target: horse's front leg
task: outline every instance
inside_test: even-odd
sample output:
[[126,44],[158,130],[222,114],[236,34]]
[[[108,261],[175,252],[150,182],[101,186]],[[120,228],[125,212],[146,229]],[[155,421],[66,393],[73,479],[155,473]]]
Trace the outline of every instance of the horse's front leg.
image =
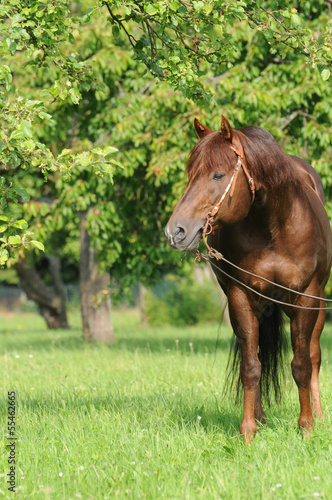
[[240,431],[247,444],[251,442],[257,430],[255,410],[262,412],[260,397],[259,386],[261,374],[261,364],[258,358],[259,324],[257,318],[254,314],[247,297],[244,291],[234,285],[229,291],[228,296],[230,317],[235,334],[239,341],[241,353],[240,376],[244,391],[243,419],[240,427]]

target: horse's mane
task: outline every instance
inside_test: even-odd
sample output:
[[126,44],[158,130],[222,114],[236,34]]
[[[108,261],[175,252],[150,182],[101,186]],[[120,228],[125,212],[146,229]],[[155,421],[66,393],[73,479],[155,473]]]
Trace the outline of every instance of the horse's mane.
[[[279,190],[291,185],[301,186],[301,179],[297,174],[296,169],[292,168],[291,159],[277,143],[273,137],[267,130],[254,126],[247,126],[236,131],[240,137],[249,170],[256,183],[262,185],[269,191]],[[187,170],[189,179],[203,174],[207,172],[218,171],[222,165],[235,165],[234,153],[229,146],[229,141],[226,140],[221,133],[216,132],[208,135],[196,144],[191,153],[187,166]]]

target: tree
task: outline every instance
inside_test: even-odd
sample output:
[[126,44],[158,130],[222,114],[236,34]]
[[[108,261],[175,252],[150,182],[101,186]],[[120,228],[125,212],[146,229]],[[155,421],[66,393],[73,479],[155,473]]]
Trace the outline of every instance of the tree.
[[[39,140],[35,127],[52,119],[47,110],[57,101],[67,98],[76,104],[80,98],[80,89],[98,88],[94,73],[88,62],[80,61],[65,48],[66,39],[73,41],[73,33],[77,26],[75,18],[71,16],[67,0],[61,0],[55,4],[42,0],[34,0],[27,6],[25,1],[9,0],[0,9],[2,43],[0,49],[0,116],[2,123],[0,134],[0,157],[1,175],[0,204],[3,211],[6,207],[7,201],[17,202],[22,199],[26,201],[30,198],[26,190],[14,185],[6,179],[16,169],[28,169],[32,172],[39,171],[45,175],[48,171],[67,170],[79,160],[71,155],[55,157],[47,146]],[[24,94],[20,88],[15,88],[16,81],[13,77],[13,69],[17,70],[17,64],[23,63],[25,57],[26,64],[36,67],[47,67],[51,64],[58,69],[59,79],[47,84],[40,95],[38,100]],[[0,264],[4,264],[8,258],[10,248],[23,248],[31,243],[42,249],[41,242],[34,243],[29,233],[21,235],[19,230],[26,230],[26,224],[22,221],[11,220],[2,215],[2,234],[0,252]],[[111,161],[104,156],[95,158],[91,153],[89,163],[98,167]]]
[[20,282],[22,288],[29,299],[35,301],[38,305],[40,313],[45,319],[47,324],[50,329],[64,328],[68,328],[65,304],[66,298],[66,291],[61,277],[60,264],[60,259],[57,257],[48,256],[50,272],[53,280],[55,290],[46,285],[40,277],[35,267],[29,267],[27,259],[20,258],[16,261],[15,266]]
[[[31,174],[40,181],[40,173],[46,177],[51,172],[59,170],[65,173],[81,163],[82,159],[98,173],[112,172],[112,164],[117,162],[109,157],[114,152],[114,148],[105,152],[99,148],[98,153],[91,152],[75,156],[66,150],[55,156],[45,142],[40,141],[40,125],[51,121],[52,117],[49,112],[57,102],[66,99],[73,103],[77,103],[81,97],[80,90],[98,89],[99,84],[89,63],[79,60],[66,49],[67,40],[74,41],[73,34],[80,24],[69,11],[68,2],[60,1],[55,4],[37,0],[30,2],[28,7],[24,1],[9,0],[4,6],[0,6],[0,15],[3,21],[1,26],[2,36],[0,77],[2,82],[0,97],[1,101],[2,129],[0,133],[0,161],[2,173],[1,180],[2,184],[1,201],[3,208],[7,208],[7,202],[29,201],[30,197],[26,190],[19,186],[18,177],[28,185]],[[39,282],[33,268],[29,269],[23,261],[19,260],[16,265],[24,287],[36,298],[40,299],[39,304],[49,326],[54,326],[56,316],[63,313],[63,300],[59,306],[57,298]],[[1,264],[5,263],[9,257],[11,248],[19,248],[21,255],[30,243],[43,250],[43,246],[40,241],[32,239],[32,233],[17,234],[19,230],[26,230],[27,225],[24,219],[19,220],[2,216],[2,234],[0,254]],[[26,85],[14,91],[18,81],[16,77],[18,66],[24,57],[28,59],[27,64],[32,65],[37,73],[39,68],[50,68],[59,77],[44,80],[43,91],[37,96],[27,90]],[[12,212],[19,212],[18,207],[13,207]],[[37,282],[39,290],[33,291]],[[45,315],[46,301],[49,309]],[[13,81],[11,69],[15,70]],[[44,292],[42,298],[40,292],[42,287]],[[62,320],[56,324],[66,324]]]
[[[86,212],[80,212],[80,292],[83,333],[86,340],[97,340],[105,342],[114,342],[114,335],[112,325],[110,321],[110,317],[111,301],[109,296],[110,278],[109,273],[105,272],[99,273],[98,259],[96,252],[91,245],[86,222]],[[106,297],[100,297],[104,293]]]
[[[233,0],[226,2],[222,0],[192,1],[174,0],[170,2],[164,1],[135,1],[125,2],[117,0],[101,1],[100,5],[106,5],[111,18],[113,35],[117,37],[121,30],[125,32],[129,41],[137,55],[137,59],[143,61],[146,66],[157,79],[170,83],[173,88],[196,101],[204,102],[211,97],[204,84],[199,78],[205,75],[208,66],[212,67],[221,66],[232,68],[240,55],[237,33],[232,30],[233,25],[237,28],[247,25],[262,33],[269,46],[271,54],[279,53],[283,58],[290,50],[307,59],[307,63],[314,67],[319,66],[323,80],[329,79],[332,58],[331,49],[331,23],[320,23],[320,31],[315,31],[314,20],[326,11],[326,4],[321,0],[317,2],[307,2],[297,8],[288,6],[288,1],[272,1],[268,2]],[[136,30],[134,34],[129,23],[134,23]]]
[[[5,121],[6,142],[14,149],[3,152],[4,163],[14,165],[15,171],[6,170],[6,179],[20,179],[21,187],[35,184],[29,180],[39,166],[50,171],[47,193],[56,202],[46,206],[42,224],[39,212],[29,219],[31,224],[39,219],[36,229],[38,240],[44,241],[54,235],[67,242],[78,240],[78,213],[86,212],[90,245],[97,251],[99,267],[110,272],[123,291],[138,281],[150,282],[157,274],[175,266],[178,260],[162,242],[162,227],[185,182],[185,157],[194,141],[191,122],[195,115],[208,116],[215,128],[219,128],[220,108],[229,115],[233,126],[256,124],[268,128],[290,153],[301,153],[314,163],[322,175],[327,193],[331,190],[332,180],[328,170],[331,96],[327,82],[331,60],[331,47],[329,15],[323,2],[308,2],[297,9],[287,7],[286,2],[262,4],[258,2],[185,2],[181,0],[170,2],[78,2],[75,13],[69,11],[69,2],[50,3],[34,0],[27,9],[24,3],[12,0],[0,13],[15,20],[4,29],[7,55],[15,72],[15,81],[24,91],[20,106],[14,108],[10,70],[2,70],[7,85]],[[106,176],[113,174],[112,162],[115,144],[119,150],[117,158],[125,169],[115,168],[113,187]],[[42,16],[42,32],[28,24]],[[28,66],[22,67],[23,54],[28,54]],[[92,167],[107,180],[91,175]],[[45,195],[43,183],[36,197]],[[61,169],[64,176],[56,174],[55,169]]]
[[[30,211],[32,217],[28,218],[29,222],[36,222],[37,235],[43,241],[46,237],[50,242],[50,235],[55,234],[66,223],[70,226],[80,212],[87,212],[86,217],[89,224],[90,240],[98,251],[99,260],[104,269],[111,266],[113,279],[120,284],[122,290],[127,290],[133,283],[145,279],[150,282],[155,276],[156,270],[166,271],[177,259],[176,255],[168,253],[165,244],[160,250],[158,244],[163,238],[159,216],[162,201],[165,204],[170,196],[170,188],[160,183],[156,175],[150,176],[148,184],[149,189],[146,193],[142,192],[139,204],[141,211],[137,213],[137,181],[143,182],[146,175],[145,163],[139,155],[134,162],[128,163],[125,169],[119,169],[114,187],[109,184],[107,176],[102,178],[91,174],[89,158],[87,154],[77,152],[88,147],[97,156],[100,149],[92,146],[98,141],[99,127],[105,125],[105,115],[101,115],[94,131],[90,124],[90,131],[87,135],[85,115],[93,110],[99,113],[106,104],[100,98],[100,93],[86,95],[88,99],[83,99],[77,114],[70,103],[56,103],[52,112],[53,121],[58,125],[54,133],[54,127],[43,127],[44,141],[51,145],[53,151],[64,146],[73,148],[80,165],[72,166],[66,180],[55,174],[49,174],[48,193],[39,193],[39,200],[45,194],[56,199],[56,203],[35,204],[30,202],[25,205],[25,215]],[[136,231],[142,223],[156,227],[152,237],[146,233],[141,237]],[[58,140],[59,135],[69,136],[75,120],[75,134],[71,142],[59,145]],[[77,238],[78,223],[69,229],[72,238]],[[105,74],[110,80],[108,84],[110,88],[115,87],[114,76]],[[29,91],[38,93],[40,84],[37,80],[36,88]],[[128,55],[128,59],[134,67],[138,65]],[[168,116],[174,118],[175,111],[174,106]],[[84,50],[91,53],[90,41]],[[122,57],[124,51],[117,50],[117,57]],[[158,109],[154,108],[154,121],[157,117]],[[87,337],[99,335],[96,328],[96,334],[87,333]],[[151,188],[155,183],[158,188],[151,193]],[[89,31],[82,35],[90,40]],[[168,265],[165,258],[167,253],[170,255]],[[164,106],[162,95],[158,101]],[[100,49],[96,55],[100,59]],[[41,214],[44,222],[40,224]],[[64,149],[63,156],[69,151]],[[163,214],[165,223],[167,215]],[[178,95],[175,104],[180,100]],[[103,29],[97,25],[95,29]],[[33,201],[38,196],[36,192]],[[22,77],[26,78],[26,71]],[[118,97],[115,93],[114,100]],[[22,175],[26,179],[24,171]]]

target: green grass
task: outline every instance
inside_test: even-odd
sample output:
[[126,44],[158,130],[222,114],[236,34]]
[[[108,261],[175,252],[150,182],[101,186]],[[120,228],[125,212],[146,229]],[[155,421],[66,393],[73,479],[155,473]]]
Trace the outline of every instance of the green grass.
[[[327,326],[323,338],[323,367],[321,377],[322,399],[326,421],[317,425],[309,440],[305,440],[297,428],[299,408],[296,388],[289,374],[281,405],[267,408],[268,424],[260,428],[252,445],[246,448],[238,432],[242,411],[230,398],[224,398],[222,392],[230,335],[229,329],[221,327],[217,346],[218,325],[208,325],[191,328],[145,328],[140,326],[136,313],[117,311],[114,316],[117,338],[116,346],[84,345],[77,318],[73,318],[74,330],[47,332],[40,317],[28,313],[1,319],[0,330],[1,354],[1,421],[6,434],[7,391],[15,390],[17,395],[17,498],[75,499],[139,498],[196,499],[204,498],[241,499],[305,499],[320,496],[332,499],[331,465],[332,453],[331,427],[332,401],[332,373],[329,358],[332,349],[331,326]],[[6,439],[2,439],[2,474],[8,473]],[[11,498],[3,475],[0,496]]]

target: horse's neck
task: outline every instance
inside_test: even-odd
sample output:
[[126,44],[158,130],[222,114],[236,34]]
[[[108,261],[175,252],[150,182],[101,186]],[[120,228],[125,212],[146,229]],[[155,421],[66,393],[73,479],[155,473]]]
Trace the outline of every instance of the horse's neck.
[[274,234],[284,226],[291,213],[294,201],[298,198],[299,194],[297,193],[295,188],[282,191],[269,193],[264,189],[258,190],[256,200],[251,209],[249,215],[250,218],[258,229],[267,236]]

